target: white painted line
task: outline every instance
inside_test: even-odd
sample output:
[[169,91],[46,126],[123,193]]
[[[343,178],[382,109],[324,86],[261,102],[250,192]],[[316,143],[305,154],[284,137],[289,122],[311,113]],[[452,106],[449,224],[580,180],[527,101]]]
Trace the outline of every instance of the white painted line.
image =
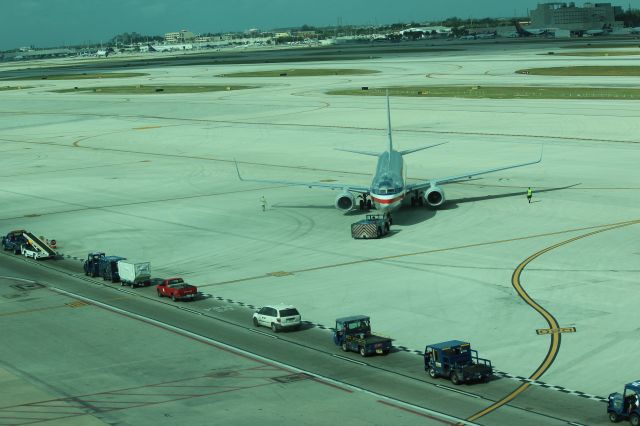
[[364,366],[369,366],[366,363],[354,360],[350,358],[334,354],[332,354],[332,356],[343,360],[358,364]]
[[269,337],[275,339],[279,339],[278,337],[268,333],[253,329],[249,328],[248,329],[249,331],[255,333],[263,335],[267,337]]
[[[387,396],[352,385],[335,380],[321,375],[267,358],[215,340],[161,322],[150,318],[146,317],[70,292],[54,287],[48,287],[52,290],[71,297],[89,302],[115,312],[135,318],[140,320],[195,339],[207,343],[212,343],[218,346],[245,356],[259,360],[266,363],[274,364],[298,373],[304,373],[317,379],[333,385],[355,391],[359,391],[379,399],[383,400],[424,413],[428,414],[459,425],[480,426],[476,423],[474,423],[439,412],[391,398]],[[333,355],[339,358],[362,364],[344,357]]]
[[466,392],[453,388],[446,386],[438,384],[437,384],[434,386],[444,389],[461,394],[475,398],[480,398],[480,396]]

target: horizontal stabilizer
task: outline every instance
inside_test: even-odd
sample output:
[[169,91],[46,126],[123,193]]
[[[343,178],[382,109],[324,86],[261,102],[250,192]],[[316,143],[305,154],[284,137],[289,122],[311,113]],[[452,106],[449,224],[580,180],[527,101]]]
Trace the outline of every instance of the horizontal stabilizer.
[[364,155],[379,157],[381,153],[367,151],[353,150],[347,149],[335,148],[335,150],[353,153]]
[[441,145],[445,144],[448,142],[443,142],[441,143],[435,144],[423,147],[412,149],[401,151],[400,152],[401,155],[411,154],[412,153],[423,150]]

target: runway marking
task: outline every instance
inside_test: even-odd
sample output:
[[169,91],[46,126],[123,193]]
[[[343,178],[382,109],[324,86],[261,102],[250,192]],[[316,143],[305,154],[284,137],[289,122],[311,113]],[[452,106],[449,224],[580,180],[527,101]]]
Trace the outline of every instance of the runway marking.
[[267,337],[269,337],[273,339],[278,339],[278,337],[271,334],[267,333],[257,330],[252,329],[248,329],[249,331],[254,333],[263,335]]
[[[15,111],[11,112],[2,112],[3,114],[40,115],[80,116],[117,118],[170,121],[196,123],[211,123],[282,127],[314,128],[323,129],[342,129],[362,131],[362,130],[379,131],[386,131],[386,128],[353,126],[313,124],[295,123],[275,123],[267,121],[237,120],[221,120],[198,118],[185,118],[150,115],[122,114],[110,114],[67,112],[52,112]],[[629,144],[638,144],[640,141],[630,140],[587,138],[578,138],[569,136],[513,133],[476,132],[427,130],[421,129],[397,129],[393,131],[399,133],[422,134],[452,135],[473,136],[493,136],[509,138],[518,137],[533,139],[540,139],[548,141],[552,139],[557,140],[624,143]]]
[[135,130],[146,130],[160,128],[164,127],[165,126],[157,125],[148,125],[150,126],[136,127],[132,129]]
[[278,271],[274,272],[270,272],[265,275],[267,275],[277,277],[281,277],[286,276],[293,275],[293,273],[284,271]]
[[[552,314],[547,311],[532,298],[522,286],[520,279],[522,273],[527,265],[542,255],[560,247],[587,237],[593,236],[603,232],[613,230],[632,225],[639,224],[640,220],[635,220],[615,224],[565,240],[541,250],[531,255],[518,265],[512,276],[512,285],[520,297],[530,306],[534,309],[547,321],[550,329],[560,329],[558,322]],[[534,373],[530,375],[529,379],[536,380],[540,378],[550,367],[554,361],[559,351],[561,342],[561,333],[550,333],[550,345],[546,356]],[[496,410],[514,399],[520,394],[524,392],[532,384],[525,382],[505,397],[466,419],[470,421],[474,421]]]
[[[76,206],[76,208],[46,213],[40,213],[39,216],[45,216],[91,210],[100,210],[137,205],[141,205],[171,201],[175,201],[192,199],[221,196],[240,193],[270,190],[287,187],[286,185],[278,186],[261,187],[225,192],[220,192],[192,195],[162,199],[157,199],[109,205],[95,206],[91,206],[75,203],[66,202],[65,204],[71,206]],[[49,201],[55,201],[60,202],[60,200],[56,200],[45,197],[32,195],[18,192],[9,191],[5,189],[0,189],[0,191],[12,194],[26,196],[33,198],[43,199]],[[6,220],[13,219],[23,219],[25,215],[13,217],[7,217],[1,218]],[[124,214],[119,212],[111,212],[115,213]],[[145,219],[149,219],[147,216]]]
[[366,363],[355,360],[354,360],[350,358],[335,354],[332,354],[333,357],[346,361],[364,366],[369,366]]
[[[348,266],[373,262],[377,262],[391,260],[420,255],[444,252],[470,248],[494,245],[512,242],[544,237],[559,235],[593,229],[605,228],[619,226],[626,226],[640,223],[640,219],[636,219],[617,223],[591,226],[531,235],[487,242],[474,243],[465,245],[456,246],[413,252],[370,258],[360,259],[296,270],[289,271],[288,274],[301,274],[301,273]],[[202,288],[244,282],[274,276],[271,272],[261,275],[235,279],[216,283],[204,284],[198,286]]]
[[536,332],[538,335],[542,335],[558,333],[567,333],[576,332],[576,328],[574,327],[560,327],[562,328],[554,329],[537,329]]
[[90,305],[90,303],[84,301],[78,300],[67,303],[65,303],[65,305],[72,308],[76,308]]
[[434,385],[439,388],[445,389],[445,390],[461,394],[471,397],[480,399],[481,397],[477,395],[459,390],[457,389],[442,385],[438,384]]

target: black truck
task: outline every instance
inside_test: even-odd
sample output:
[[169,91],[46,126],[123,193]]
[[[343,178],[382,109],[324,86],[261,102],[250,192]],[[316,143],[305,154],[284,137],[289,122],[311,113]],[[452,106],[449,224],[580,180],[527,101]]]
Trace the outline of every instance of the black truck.
[[344,351],[352,351],[357,352],[364,357],[373,354],[380,354],[385,355],[389,353],[392,347],[392,339],[385,337],[375,335],[371,333],[370,320],[369,316],[359,315],[345,317],[336,319],[336,325],[333,337],[334,343]]
[[105,257],[105,253],[101,252],[92,252],[87,254],[87,258],[84,262],[83,267],[84,272],[86,276],[96,277],[100,275],[100,271],[99,267],[101,258]]
[[491,361],[478,357],[477,351],[471,349],[470,343],[454,340],[443,342],[426,346],[424,354],[424,368],[432,378],[441,377],[449,378],[453,384],[457,385],[461,383],[475,381],[480,381],[484,382],[489,380],[493,373]]

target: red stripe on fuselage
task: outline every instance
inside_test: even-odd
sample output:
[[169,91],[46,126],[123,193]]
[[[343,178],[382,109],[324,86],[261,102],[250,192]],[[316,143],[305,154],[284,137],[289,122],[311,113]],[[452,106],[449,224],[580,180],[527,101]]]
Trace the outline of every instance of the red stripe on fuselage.
[[403,199],[404,198],[404,194],[403,194],[399,196],[391,199],[384,199],[378,198],[372,195],[371,196],[372,200],[380,204],[392,204]]

